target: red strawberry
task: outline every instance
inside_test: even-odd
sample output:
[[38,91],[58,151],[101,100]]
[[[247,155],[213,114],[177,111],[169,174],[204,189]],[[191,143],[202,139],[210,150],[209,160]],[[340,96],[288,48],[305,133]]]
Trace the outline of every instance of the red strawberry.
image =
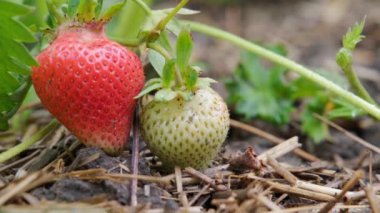
[[83,26],[60,26],[57,37],[50,46],[38,55],[39,66],[33,68],[32,78],[35,89],[44,106],[83,143],[89,146],[99,147],[111,154],[115,154],[122,149],[129,135],[136,103],[135,97],[143,87],[144,81],[144,75],[141,61],[135,53],[108,39],[104,34],[103,25],[92,24],[83,24]]

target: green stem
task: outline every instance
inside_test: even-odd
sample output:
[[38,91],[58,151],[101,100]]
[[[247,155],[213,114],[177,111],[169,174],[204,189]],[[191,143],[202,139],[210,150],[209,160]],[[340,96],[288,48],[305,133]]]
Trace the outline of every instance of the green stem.
[[[142,40],[139,36],[140,31],[141,27],[144,23],[147,16],[146,12],[143,6],[137,2],[137,0],[127,1],[123,8],[121,9],[120,14],[115,21],[116,21],[116,25],[112,27],[112,31],[110,31],[108,35],[116,38],[117,42],[121,43],[127,46],[137,47],[141,44]],[[151,0],[140,0],[145,6],[149,8],[149,4],[153,1]]]
[[166,60],[171,60],[172,58],[168,52],[161,46],[155,43],[149,43],[148,42],[147,47],[156,51],[162,55]]
[[54,118],[49,124],[29,138],[25,140],[21,143],[1,153],[0,154],[0,163],[2,163],[10,159],[20,153],[24,151],[34,144],[42,139],[59,125],[58,121]]
[[108,38],[119,43],[124,46],[131,47],[139,47],[137,46],[141,45],[141,43],[142,41],[138,39],[126,39],[118,37],[116,37],[111,35],[109,36],[108,37]]
[[188,2],[190,0],[182,0],[166,17],[162,20],[160,22],[157,26],[156,29],[158,31],[162,31],[169,22],[169,21],[173,19],[176,14],[177,14],[179,10],[185,6]]
[[151,15],[152,14],[152,10],[150,8],[144,1],[140,0],[133,0],[133,1],[140,6],[147,15]]
[[[172,58],[172,56],[161,46],[157,44],[153,43],[149,43],[148,42],[147,47],[156,51],[162,55],[166,60],[167,61],[171,60]],[[175,77],[176,75],[175,83],[177,87],[179,87],[183,85],[183,80],[180,72],[177,67],[176,69],[175,67]]]
[[371,104],[376,104],[376,102],[375,102],[361,83],[358,77],[354,71],[352,67],[352,64],[349,64],[349,65],[343,68],[342,66],[342,69],[350,84],[352,88],[356,93],[358,96],[362,98],[368,102],[373,103]]
[[255,44],[240,37],[230,33],[210,26],[195,22],[189,21],[180,21],[184,24],[189,25],[192,30],[198,32],[220,39],[225,40],[239,47],[247,50],[278,64],[282,65],[308,79],[333,93],[338,96],[341,97],[350,103],[358,107],[367,112],[367,113],[380,120],[380,109],[374,105],[351,93],[323,77],[315,73],[311,70],[285,57],[279,55],[273,52]]

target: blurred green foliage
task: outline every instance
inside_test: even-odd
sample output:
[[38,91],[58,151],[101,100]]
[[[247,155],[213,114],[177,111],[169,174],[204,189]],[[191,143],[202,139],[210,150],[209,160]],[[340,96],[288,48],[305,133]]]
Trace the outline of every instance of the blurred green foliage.
[[[286,79],[287,70],[282,66],[275,64],[271,64],[252,53],[244,52],[243,51],[240,62],[236,68],[233,76],[224,82],[229,93],[228,97],[228,101],[236,114],[243,116],[246,120],[259,119],[278,125],[284,125],[296,121],[301,122],[301,130],[306,134],[314,141],[318,143],[328,138],[328,127],[314,116],[314,112],[320,114],[332,119],[337,118],[353,118],[362,113],[352,105],[335,96],[303,77],[297,77],[293,79]],[[333,72],[317,71],[320,74],[346,88],[347,84],[345,78]],[[277,45],[267,47],[271,50],[282,55],[286,55],[286,51],[283,45]],[[292,116],[297,114],[300,116]]]

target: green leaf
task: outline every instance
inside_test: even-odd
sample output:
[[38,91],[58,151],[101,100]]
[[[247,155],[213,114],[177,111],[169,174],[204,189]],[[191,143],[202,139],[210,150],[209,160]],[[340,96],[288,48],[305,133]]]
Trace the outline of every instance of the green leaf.
[[193,92],[189,91],[176,91],[178,95],[184,99],[185,101],[189,101],[191,100],[193,96]]
[[162,31],[159,38],[157,39],[157,43],[165,49],[170,53],[173,53],[173,50],[169,40],[169,37],[167,31]]
[[98,1],[96,0],[86,0],[84,1],[80,1],[80,2],[77,9],[77,15],[80,21],[81,20],[88,22],[95,18],[96,16],[96,11],[98,3]]
[[15,41],[9,38],[0,36],[0,49],[6,52],[7,55],[14,58],[23,63],[29,65],[38,65],[34,58],[32,57],[25,46],[21,43]]
[[342,99],[338,98],[334,98],[332,101],[335,106],[332,110],[327,113],[327,116],[329,119],[344,118],[352,119],[364,114],[364,112],[355,106],[350,103],[347,102]]
[[189,66],[188,69],[187,76],[186,74],[185,80],[185,84],[187,88],[191,90],[192,88],[193,90],[196,85],[198,78],[199,73],[196,70]]
[[[105,20],[109,20],[110,19],[123,8],[126,2],[126,0],[123,1],[116,4],[114,4],[105,10],[105,12],[101,15],[101,19]],[[98,14],[100,11],[99,9]]]
[[158,83],[162,83],[162,79],[160,78],[153,78],[151,79],[146,82],[145,83],[144,87],[150,86],[150,85]]
[[155,100],[158,101],[169,101],[175,98],[176,96],[177,98],[178,93],[171,90],[172,89],[165,88],[160,90],[155,94]]
[[15,78],[15,76],[8,72],[2,72],[0,75],[0,83],[1,81],[0,88],[0,93],[7,94],[11,93],[17,89],[20,86],[20,82]]
[[28,28],[26,27],[18,21],[10,17],[1,17],[0,15],[0,32],[5,33],[3,34],[7,36],[5,37],[11,38],[15,40],[27,42],[35,42],[36,40],[35,38]]
[[6,118],[4,117],[0,114],[0,131],[5,131],[9,129],[9,125]]
[[189,60],[192,52],[193,45],[192,38],[190,33],[188,29],[183,29],[180,33],[177,39],[176,48],[176,54],[177,64],[180,71],[184,74],[188,71]]
[[[290,99],[291,93],[291,88],[289,87],[284,79],[284,75],[287,70],[283,67],[275,64],[264,66],[262,59],[255,54],[243,52],[241,56],[241,61],[235,71],[233,77],[225,81],[225,84],[228,91],[228,102],[234,106],[236,113],[241,115],[248,119],[258,118],[276,124],[282,125],[288,123],[290,120],[293,109],[293,100]],[[278,52],[282,54],[287,54],[282,45],[281,45],[271,47],[272,51]]]
[[154,50],[150,49],[148,55],[149,62],[151,63],[153,67],[157,72],[160,77],[162,77],[162,74],[165,63],[165,59],[161,54]]
[[31,81],[28,75],[30,71],[30,66],[38,65],[22,42],[34,42],[35,39],[29,29],[20,22],[14,18],[14,16],[24,14],[32,10],[28,7],[22,6],[8,1],[0,0],[0,65],[1,63],[0,72],[0,129],[5,131],[8,126],[8,121],[17,111],[31,85]]
[[365,36],[362,35],[365,23],[365,17],[360,23],[356,23],[353,27],[348,29],[347,33],[343,36],[343,42],[342,40],[343,46],[343,47],[348,49],[352,51],[353,50],[354,50],[356,46]]
[[[30,80],[28,80],[21,84],[15,91],[11,93],[5,94],[1,91],[0,92],[0,101],[1,99],[0,106],[0,126],[6,128],[4,127],[8,128],[8,124],[7,120],[8,120],[16,113],[18,109],[21,105],[29,89],[31,84]],[[8,129],[4,129],[0,128],[0,131],[4,131]]]
[[301,130],[309,136],[315,143],[319,143],[328,137],[328,129],[327,125],[321,122],[321,121],[314,117],[314,113],[320,114],[324,114],[325,106],[328,101],[329,97],[327,95],[323,95],[321,96],[317,96],[310,100],[305,107],[305,108],[301,115]]
[[301,127],[302,131],[308,135],[316,144],[318,144],[327,138],[329,134],[328,127],[320,121],[313,116],[311,115],[313,114],[306,113],[308,114],[303,114],[302,120],[303,120]]
[[141,92],[134,98],[137,99],[153,91],[163,87],[161,80],[160,82],[155,82],[149,85],[145,86]]
[[197,81],[196,87],[199,88],[206,89],[204,88],[209,88],[211,83],[215,83],[218,82],[211,78],[199,78]]
[[67,13],[69,17],[74,17],[74,14],[75,16],[80,2],[80,0],[68,0],[68,6]]
[[176,19],[174,19],[172,20],[168,23],[166,27],[167,31],[171,32],[173,34],[178,37],[183,28],[183,25]]
[[[98,18],[102,9],[103,5],[103,0],[97,0],[97,5],[95,9],[95,17]],[[108,18],[111,18],[112,16],[112,15],[116,13],[116,11],[119,11],[122,7],[124,5],[125,1],[123,2],[121,2],[121,3],[113,5],[113,6],[117,5],[119,6],[116,6],[117,9],[116,10],[114,9],[112,10],[115,12],[111,13],[112,14],[111,17]],[[119,4],[120,4],[122,5],[120,6]]]
[[37,29],[33,30],[34,31],[38,31],[38,29],[46,29],[48,26],[46,22],[47,17],[49,13],[48,9],[47,8],[46,0],[25,0],[23,1],[24,5],[28,5],[33,6],[33,11],[22,17],[18,18],[22,23],[30,28],[33,26]]
[[[181,8],[177,13],[177,14],[182,15],[193,15],[198,14],[201,12],[199,11],[186,8]],[[171,12],[174,8],[167,8],[162,10],[160,10],[166,13],[167,14]]]
[[173,82],[175,75],[175,60],[172,59],[172,60],[167,61],[163,69],[162,78],[163,83],[163,87],[170,87],[172,82]]
[[23,15],[32,11],[33,10],[29,7],[9,1],[4,0],[0,0],[0,16],[3,17],[11,17],[19,15]]

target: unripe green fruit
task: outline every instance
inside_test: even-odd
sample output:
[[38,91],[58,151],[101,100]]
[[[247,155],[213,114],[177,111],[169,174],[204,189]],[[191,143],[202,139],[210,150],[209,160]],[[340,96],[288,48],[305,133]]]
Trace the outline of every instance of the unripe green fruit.
[[220,147],[224,141],[228,132],[230,122],[228,109],[222,98],[215,92],[211,89],[198,89],[190,101],[186,101],[179,97],[167,102],[162,102],[152,101],[143,107],[140,119],[142,136],[145,141],[151,150],[163,163],[164,167],[170,169],[177,165],[181,167],[193,167],[198,169],[206,167],[216,155]]

